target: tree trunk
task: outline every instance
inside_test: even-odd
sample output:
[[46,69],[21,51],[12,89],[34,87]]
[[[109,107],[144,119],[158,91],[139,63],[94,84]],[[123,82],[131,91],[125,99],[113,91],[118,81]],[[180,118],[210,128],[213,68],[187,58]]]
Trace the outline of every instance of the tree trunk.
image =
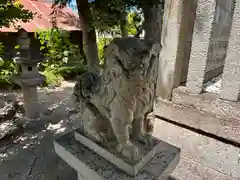
[[162,6],[160,5],[152,7],[150,5],[146,4],[142,7],[144,16],[144,22],[143,27],[145,31],[145,40],[149,41],[152,43],[161,43],[161,39],[162,23]]
[[77,0],[77,4],[79,15],[80,20],[82,24],[83,39],[84,45],[84,49],[87,60],[88,70],[92,72],[99,72],[99,63],[98,50],[96,36],[95,28],[93,26],[91,22],[92,22],[90,8],[88,2],[88,0]]
[[80,55],[81,55],[83,59],[84,65],[88,65],[86,57],[84,50],[83,36],[83,34],[81,31],[81,38],[79,40],[79,46],[78,44],[80,51]]
[[143,28],[141,27],[137,28],[136,26],[137,32],[134,36],[134,37],[139,38],[140,38],[141,33],[143,32]]
[[122,37],[128,37],[127,22],[127,13],[123,13],[121,17],[120,24],[121,33]]

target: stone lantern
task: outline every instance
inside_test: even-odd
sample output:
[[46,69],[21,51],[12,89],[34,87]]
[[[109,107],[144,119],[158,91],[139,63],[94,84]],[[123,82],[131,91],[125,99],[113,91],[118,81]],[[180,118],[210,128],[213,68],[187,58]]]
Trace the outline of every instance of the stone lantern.
[[20,85],[22,89],[24,102],[26,117],[30,119],[38,119],[40,116],[38,99],[37,90],[37,86],[38,86],[43,83],[43,82],[45,78],[43,75],[39,74],[37,64],[42,60],[35,60],[31,59],[30,54],[30,38],[28,37],[28,33],[23,29],[21,29],[17,32],[19,33],[18,40],[19,50],[18,48],[17,56],[15,59],[17,65],[19,66],[17,75],[14,76],[13,79],[16,84]]

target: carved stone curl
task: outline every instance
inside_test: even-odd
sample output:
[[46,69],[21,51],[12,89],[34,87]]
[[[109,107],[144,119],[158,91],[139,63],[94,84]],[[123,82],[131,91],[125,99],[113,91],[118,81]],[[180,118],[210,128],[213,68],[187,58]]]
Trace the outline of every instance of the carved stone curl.
[[[103,70],[100,75],[90,72],[83,74],[78,80],[74,88],[74,98],[79,111],[78,114],[80,116],[77,122],[80,129],[82,129],[85,135],[101,143],[107,144],[110,140],[114,139],[117,143],[117,150],[124,156],[130,159],[135,159],[138,155],[138,148],[131,142],[136,141],[146,143],[151,143],[151,133],[153,129],[154,116],[152,112],[155,96],[155,88],[158,72],[158,56],[160,49],[160,44],[149,45],[145,42],[136,38],[124,38],[122,39],[114,39],[107,47],[105,51],[105,61]],[[148,116],[150,112],[152,116]]]

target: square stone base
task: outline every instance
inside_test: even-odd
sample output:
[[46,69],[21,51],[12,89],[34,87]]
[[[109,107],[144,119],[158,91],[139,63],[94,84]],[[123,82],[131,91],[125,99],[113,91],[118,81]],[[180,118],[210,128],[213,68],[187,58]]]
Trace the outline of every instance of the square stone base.
[[124,172],[101,156],[97,154],[93,151],[88,148],[75,139],[75,136],[73,132],[66,134],[55,140],[54,145],[56,153],[73,168],[77,171],[78,175],[78,180],[141,180],[165,180],[169,177],[172,172],[176,167],[179,161],[180,157],[180,149],[167,143],[163,142],[161,144],[161,148],[158,149],[155,155],[143,169],[135,176],[131,176]]
[[117,152],[117,144],[115,138],[112,142],[110,141],[107,145],[105,144],[101,144],[97,142],[94,142],[94,140],[88,138],[82,133],[80,129],[76,129],[78,130],[75,130],[75,137],[79,142],[87,147],[111,163],[131,176],[136,176],[139,172],[156,154],[162,147],[162,143],[165,143],[154,137],[152,137],[152,144],[150,147],[146,144],[135,142],[137,141],[132,141],[133,144],[138,148],[139,152],[138,156],[135,160],[131,160],[123,156],[121,153]]

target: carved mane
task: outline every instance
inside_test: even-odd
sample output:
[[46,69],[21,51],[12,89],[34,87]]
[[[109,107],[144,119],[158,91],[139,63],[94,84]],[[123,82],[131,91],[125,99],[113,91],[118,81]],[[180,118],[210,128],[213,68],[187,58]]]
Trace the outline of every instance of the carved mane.
[[[117,129],[125,129],[124,124],[129,125],[136,119],[139,121],[151,122],[146,116],[152,109],[155,96],[155,86],[157,78],[158,60],[158,54],[160,50],[160,45],[149,45],[145,42],[137,38],[125,38],[121,39],[115,39],[106,47],[104,67],[100,74],[89,72],[84,73],[78,80],[75,86],[73,95],[75,96],[77,106],[79,107],[79,112],[81,115],[82,127],[87,135],[99,140],[103,142],[103,137],[109,136],[109,133],[106,134],[106,127],[111,135],[117,138],[119,145],[119,151],[124,151],[125,148],[131,148],[126,143],[119,139],[120,135]],[[152,130],[151,125],[145,124],[143,128]],[[125,136],[129,136],[129,132],[125,131]],[[131,111],[134,115],[127,115]],[[116,124],[120,123],[119,127],[116,128]],[[143,132],[140,128],[138,132]],[[121,121],[127,121],[122,124]],[[137,133],[135,126],[135,132]]]

